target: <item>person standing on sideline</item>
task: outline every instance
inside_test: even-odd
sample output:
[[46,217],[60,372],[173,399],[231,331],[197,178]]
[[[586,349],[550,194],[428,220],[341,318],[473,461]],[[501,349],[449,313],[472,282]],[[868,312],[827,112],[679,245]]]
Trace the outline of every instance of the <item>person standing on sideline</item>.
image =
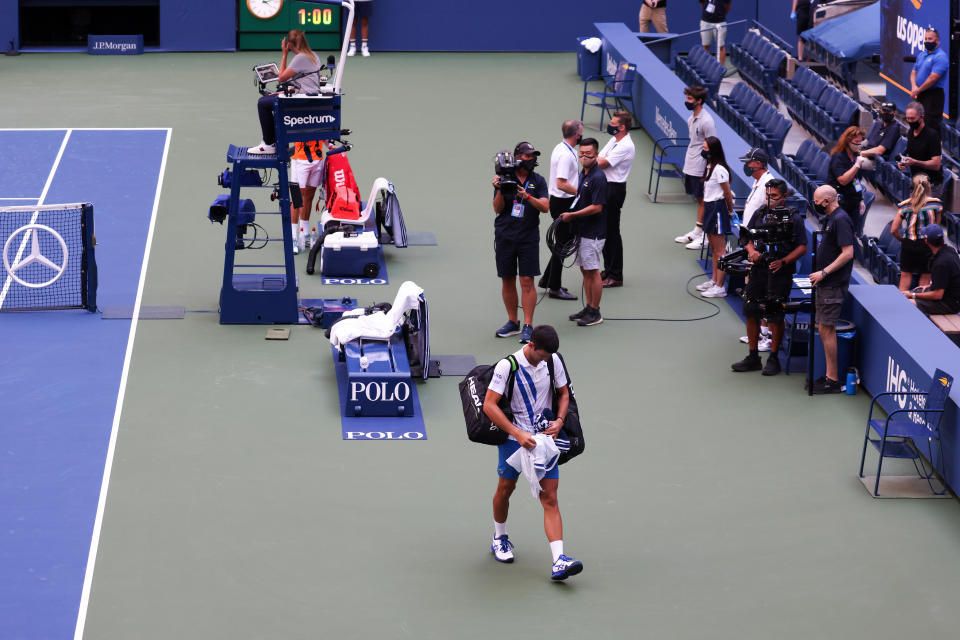
[[667,0],[643,0],[639,14],[639,32],[644,33],[649,33],[651,22],[655,27],[657,32],[662,34],[669,33],[666,20],[666,10]]
[[[495,258],[498,276],[501,280],[503,301],[509,320],[494,334],[501,338],[521,334],[521,342],[528,342],[533,330],[532,324],[537,295],[533,277],[540,275],[539,258],[539,215],[549,210],[546,180],[534,171],[540,153],[528,142],[520,142],[515,147],[514,156],[521,163],[514,171],[518,185],[505,197],[500,187],[501,176],[495,175],[492,182],[494,188],[493,209],[496,215],[494,240]],[[518,303],[523,307],[524,321],[522,328],[518,320]],[[518,273],[522,295],[518,297],[516,286]]]
[[822,240],[816,256],[816,270],[810,274],[810,281],[816,288],[816,298],[815,315],[824,350],[826,375],[813,381],[813,394],[839,393],[841,389],[838,372],[836,327],[852,273],[855,237],[853,224],[846,212],[838,205],[836,189],[828,185],[822,185],[814,191],[813,206],[822,219]]
[[801,36],[802,32],[811,28],[811,0],[793,0],[790,18],[796,22],[796,33],[798,37],[797,49],[799,62],[804,60],[804,45]]
[[369,20],[373,12],[373,0],[354,0],[355,12],[355,18],[354,23],[351,28],[349,49],[348,47],[347,55],[351,57],[355,56],[356,52],[356,21],[359,20],[361,25],[361,56],[368,57],[371,55],[368,47],[369,29]]
[[580,267],[584,283],[585,307],[579,312],[570,316],[570,320],[575,320],[579,326],[591,326],[604,322],[600,313],[600,301],[602,294],[602,283],[600,275],[600,267],[607,229],[605,206],[609,191],[605,175],[598,167],[598,143],[593,137],[581,140],[579,156],[584,169],[579,178],[579,186],[574,210],[561,214],[564,222],[573,221],[576,232],[580,239],[576,256],[576,262]]
[[725,46],[725,40],[727,29],[726,16],[730,9],[731,0],[699,0],[703,9],[700,24],[701,43],[709,54],[711,45],[716,39],[717,53],[717,58],[722,66],[725,62],[726,51]]
[[710,136],[703,142],[702,155],[707,165],[703,176],[704,190],[704,208],[703,229],[707,236],[712,256],[712,278],[708,282],[714,283],[710,287],[701,289],[701,297],[725,297],[727,293],[723,285],[725,274],[718,266],[719,259],[726,253],[726,235],[731,234],[731,220],[734,210],[734,200],[730,185],[730,169],[726,162],[723,147],[718,137]]
[[685,107],[692,112],[688,119],[688,136],[690,140],[686,154],[683,168],[685,192],[697,200],[697,220],[693,230],[675,238],[676,242],[685,244],[688,249],[699,250],[704,242],[703,225],[704,206],[703,195],[703,179],[706,163],[701,154],[706,137],[716,136],[716,127],[712,116],[702,109],[708,94],[704,87],[697,85],[685,89]]
[[[513,422],[508,419],[498,404],[505,392],[510,375],[510,362],[505,358],[498,362],[484,399],[483,410],[492,423],[508,434],[508,440],[498,447],[498,484],[493,499],[494,534],[490,549],[498,562],[512,563],[514,559],[514,546],[509,538],[506,527],[510,499],[520,473],[506,460],[522,447],[530,451],[537,447],[536,434],[541,433],[555,440],[566,418],[569,402],[569,393],[567,375],[561,359],[555,355],[559,347],[559,339],[555,329],[548,325],[540,325],[534,329],[529,342],[513,354],[518,366],[513,376],[511,403]],[[564,555],[562,518],[558,506],[557,493],[560,468],[556,465],[547,471],[540,483],[539,497],[544,513],[544,527],[553,558],[551,580],[563,580],[583,571],[583,564],[572,557]],[[547,421],[542,412],[551,407],[554,393],[558,394],[556,416],[542,432],[537,428]],[[554,373],[552,390],[548,364],[547,359],[552,359]]]
[[[550,215],[555,220],[569,209],[577,193],[578,183],[578,157],[575,148],[579,143],[582,136],[582,123],[577,120],[568,120],[562,123],[561,133],[563,139],[555,147],[551,155],[548,185]],[[574,300],[578,298],[561,285],[563,262],[558,256],[551,256],[549,263],[539,283],[541,288],[548,288],[548,297],[563,300]],[[566,242],[570,235],[570,224],[561,222],[556,227],[556,242],[560,244]]]
[[910,97],[924,106],[924,118],[926,125],[940,133],[945,100],[945,91],[949,59],[947,53],[939,48],[940,41],[939,34],[935,28],[929,28],[925,31],[924,42],[924,49],[918,56],[910,75],[911,85]]
[[616,111],[607,127],[607,131],[612,137],[599,153],[597,164],[605,175],[607,184],[606,207],[606,241],[603,247],[604,270],[602,276],[602,287],[619,287],[623,285],[623,245],[620,228],[621,209],[625,201],[627,181],[635,155],[635,147],[629,132],[632,122],[632,116],[627,111]]

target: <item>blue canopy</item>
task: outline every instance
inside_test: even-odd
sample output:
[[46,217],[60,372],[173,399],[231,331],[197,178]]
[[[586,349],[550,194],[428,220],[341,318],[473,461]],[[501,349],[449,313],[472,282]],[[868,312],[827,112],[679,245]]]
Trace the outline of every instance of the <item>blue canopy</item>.
[[881,3],[877,2],[868,6],[826,21],[809,30],[804,31],[801,35],[803,39],[814,43],[837,58],[838,62],[854,62],[880,53],[881,39]]

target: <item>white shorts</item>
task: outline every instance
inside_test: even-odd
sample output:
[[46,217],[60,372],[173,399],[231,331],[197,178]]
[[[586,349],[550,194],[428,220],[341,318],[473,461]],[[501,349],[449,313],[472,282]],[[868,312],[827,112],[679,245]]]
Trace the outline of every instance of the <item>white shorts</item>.
[[592,238],[581,238],[575,261],[576,264],[585,270],[596,270],[601,268],[602,262],[602,252],[605,242],[605,238],[596,239]]
[[701,41],[704,46],[708,46],[712,44],[715,36],[717,41],[717,49],[721,48],[725,46],[725,39],[727,28],[727,22],[717,23],[712,23],[700,20],[701,37]]
[[312,162],[306,160],[292,159],[290,181],[297,184],[302,187],[318,187],[322,181],[321,170],[322,160],[316,160]]

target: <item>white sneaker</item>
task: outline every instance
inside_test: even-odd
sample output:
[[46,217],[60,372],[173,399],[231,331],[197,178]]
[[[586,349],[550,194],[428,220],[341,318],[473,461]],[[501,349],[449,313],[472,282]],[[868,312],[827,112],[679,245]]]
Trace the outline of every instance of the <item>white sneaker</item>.
[[724,297],[728,294],[723,286],[716,285],[700,294],[702,297],[713,298]]
[[706,235],[701,234],[701,235],[684,246],[686,249],[695,250],[701,250],[707,243],[706,239]]
[[[769,341],[771,337],[771,332],[766,327],[761,327],[759,337],[761,342],[765,339]],[[739,339],[743,344],[748,344],[749,342],[748,336],[743,336]]]
[[356,47],[355,43],[351,43],[348,48],[347,55],[348,57],[352,57],[356,55]]
[[298,255],[301,251],[301,249],[296,241],[293,244],[292,249],[293,255]]
[[748,344],[749,342],[749,337],[745,335],[739,338],[739,340],[741,343]]
[[705,291],[715,286],[716,283],[711,279],[700,284],[695,287],[697,291]]
[[684,244],[688,243],[702,236],[703,232],[701,227],[695,227],[693,230],[675,238],[675,242],[679,243]]
[[364,57],[370,57],[370,52],[367,45],[362,45],[361,50],[361,55]]
[[262,141],[261,141],[258,146],[248,148],[246,153],[253,155],[271,155],[276,153],[276,145],[269,145]]
[[765,338],[761,337],[758,342],[758,352],[768,352],[771,350],[772,340],[771,338]]
[[496,560],[500,562],[511,563],[514,561],[514,555],[513,550],[514,546],[506,534],[497,538],[493,538],[491,546],[491,550]]

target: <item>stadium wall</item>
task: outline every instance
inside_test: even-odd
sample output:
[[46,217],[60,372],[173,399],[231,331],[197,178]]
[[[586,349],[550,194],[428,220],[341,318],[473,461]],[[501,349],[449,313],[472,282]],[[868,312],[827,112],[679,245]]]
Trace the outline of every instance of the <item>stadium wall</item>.
[[[371,26],[371,46],[377,51],[573,51],[577,36],[591,34],[593,22],[622,22],[635,30],[638,24],[639,0],[609,0],[589,4],[581,0],[530,0],[520,3],[513,0],[488,0],[483,3],[458,5],[456,9],[446,0],[375,0],[375,11]],[[160,0],[160,49],[174,51],[198,51],[231,50],[235,48],[237,0]],[[759,0],[739,0],[734,2],[729,20],[756,19],[789,42],[795,41],[794,25],[783,7],[772,8]],[[699,30],[699,10],[693,0],[669,0],[667,10],[668,25],[674,33]],[[19,0],[0,0],[0,49],[6,50],[12,40],[19,49]]]

